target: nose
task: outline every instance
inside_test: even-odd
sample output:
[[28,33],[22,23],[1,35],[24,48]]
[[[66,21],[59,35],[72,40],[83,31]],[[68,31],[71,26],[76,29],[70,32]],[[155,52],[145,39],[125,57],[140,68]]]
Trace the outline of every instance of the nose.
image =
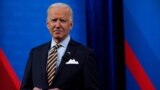
[[55,27],[58,28],[60,28],[60,21],[58,19],[56,23],[55,22]]

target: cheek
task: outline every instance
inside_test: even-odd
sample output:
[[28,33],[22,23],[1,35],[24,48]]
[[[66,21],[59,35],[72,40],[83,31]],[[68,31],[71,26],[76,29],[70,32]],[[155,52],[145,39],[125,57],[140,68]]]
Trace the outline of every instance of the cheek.
[[54,25],[55,24],[50,23],[47,23],[47,25],[48,29],[52,29]]

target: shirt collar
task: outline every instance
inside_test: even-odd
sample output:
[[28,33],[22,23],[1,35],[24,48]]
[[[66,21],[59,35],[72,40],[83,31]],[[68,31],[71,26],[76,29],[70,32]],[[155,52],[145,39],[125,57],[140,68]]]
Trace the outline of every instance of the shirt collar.
[[[61,46],[62,44],[62,47],[66,48],[68,46],[70,39],[70,35],[68,35],[64,40],[59,43]],[[55,44],[56,46],[56,44],[53,38],[52,37],[51,45],[51,49]]]

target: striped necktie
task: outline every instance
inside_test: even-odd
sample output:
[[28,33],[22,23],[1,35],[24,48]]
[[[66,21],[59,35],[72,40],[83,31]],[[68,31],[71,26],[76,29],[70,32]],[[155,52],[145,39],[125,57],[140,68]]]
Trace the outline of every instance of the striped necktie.
[[47,66],[46,71],[47,69],[47,78],[49,86],[51,85],[54,78],[55,77],[56,69],[57,55],[57,50],[60,46],[61,48],[61,45],[55,45],[51,50],[48,55]]

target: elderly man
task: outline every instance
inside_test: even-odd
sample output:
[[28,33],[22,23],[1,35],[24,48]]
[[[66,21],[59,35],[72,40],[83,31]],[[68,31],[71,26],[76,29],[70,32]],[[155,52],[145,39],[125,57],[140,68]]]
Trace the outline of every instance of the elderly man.
[[21,90],[73,90],[100,90],[99,87],[99,82],[97,69],[95,59],[95,57],[92,51],[88,48],[80,44],[75,41],[70,37],[69,33],[73,26],[73,15],[72,10],[67,4],[61,3],[55,3],[50,6],[49,7],[47,13],[48,14],[47,19],[47,27],[52,37],[51,41],[41,45],[32,49],[29,56],[28,63],[27,63],[23,79],[21,86]]

